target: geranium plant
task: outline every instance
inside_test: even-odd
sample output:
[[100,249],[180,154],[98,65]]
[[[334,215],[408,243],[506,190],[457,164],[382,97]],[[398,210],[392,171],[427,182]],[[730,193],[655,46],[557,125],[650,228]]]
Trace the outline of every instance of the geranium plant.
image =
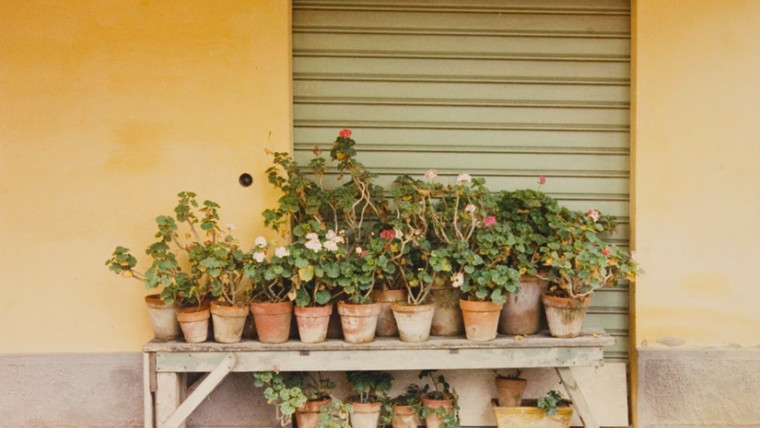
[[[137,260],[125,247],[118,246],[106,263],[113,272],[142,281],[147,289],[162,288],[160,296],[167,305],[177,302],[183,305],[198,304],[209,292],[215,296],[223,296],[233,304],[240,293],[242,275],[241,264],[244,257],[231,234],[225,234],[219,224],[218,204],[207,200],[200,207],[193,192],[181,192],[173,215],[163,215],[156,218],[158,229],[155,237],[160,239],[152,244],[145,250],[152,260],[151,266],[143,272],[136,270]],[[185,230],[180,233],[179,225],[185,225]],[[234,228],[230,224],[228,232]]]
[[550,293],[558,296],[579,299],[592,294],[597,288],[613,286],[621,279],[633,280],[637,274],[642,272],[637,263],[627,251],[606,242],[600,237],[601,233],[614,230],[612,219],[605,219],[597,210],[591,209],[585,213],[581,212],[567,212],[552,222],[551,227],[553,234],[542,248],[544,265],[552,267]]

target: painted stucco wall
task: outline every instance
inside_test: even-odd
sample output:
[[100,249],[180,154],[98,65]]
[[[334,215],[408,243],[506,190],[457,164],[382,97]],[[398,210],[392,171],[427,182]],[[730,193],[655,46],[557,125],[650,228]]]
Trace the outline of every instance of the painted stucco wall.
[[751,272],[760,259],[760,77],[760,2],[751,0],[638,0],[634,17],[635,25],[635,107],[635,235],[637,256],[646,271],[636,285],[636,344],[646,340],[650,346],[662,338],[676,338],[697,346],[730,344],[760,345],[760,288]]
[[[263,149],[291,150],[290,2],[286,0],[252,1],[248,0],[42,1],[4,1],[0,18],[0,276],[0,353],[136,351],[152,336],[141,298],[146,292],[138,281],[118,278],[103,265],[115,245],[125,245],[141,256],[155,233],[154,217],[172,211],[178,191],[191,190],[221,205],[222,224],[234,223],[242,243],[250,243],[262,226],[261,210],[276,199],[263,173],[268,161]],[[252,187],[240,187],[237,177],[245,171],[255,177]]]

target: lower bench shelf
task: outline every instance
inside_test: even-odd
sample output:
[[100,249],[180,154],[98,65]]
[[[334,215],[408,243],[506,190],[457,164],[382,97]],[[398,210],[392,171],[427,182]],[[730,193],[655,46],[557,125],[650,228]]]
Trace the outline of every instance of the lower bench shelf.
[[[181,341],[151,341],[144,345],[145,405],[145,426],[163,428],[184,426],[184,421],[192,412],[230,372],[281,371],[307,371],[471,369],[535,368],[540,367],[555,368],[585,427],[598,428],[582,393],[575,382],[571,367],[601,365],[603,361],[603,348],[614,344],[615,340],[602,330],[587,330],[578,338],[560,339],[541,334],[522,337],[502,336],[490,342],[472,342],[464,338],[434,337],[423,343],[406,343],[394,338],[377,338],[374,342],[365,344],[350,344],[337,339],[315,344],[307,344],[295,341],[274,345],[245,340],[234,344],[209,343],[192,344]],[[184,387],[185,375],[188,371],[208,373],[186,391]],[[424,359],[419,357],[422,351],[425,355]]]

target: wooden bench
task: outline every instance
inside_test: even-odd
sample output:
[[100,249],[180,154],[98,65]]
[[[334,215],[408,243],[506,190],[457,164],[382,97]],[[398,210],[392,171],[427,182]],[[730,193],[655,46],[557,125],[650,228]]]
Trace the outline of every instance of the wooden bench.
[[[614,344],[615,340],[602,330],[587,330],[579,338],[559,339],[543,334],[522,337],[500,336],[495,340],[487,342],[474,342],[461,338],[433,337],[427,342],[416,344],[402,342],[396,338],[377,338],[375,342],[364,344],[350,344],[338,339],[316,344],[306,344],[296,341],[273,345],[247,340],[234,344],[208,343],[192,344],[181,341],[151,341],[144,345],[144,395],[146,428],[166,428],[183,427],[185,420],[230,372],[281,371],[316,371],[460,369],[555,368],[584,426],[590,428],[599,428],[570,369],[576,366],[598,366],[603,364],[603,348]],[[185,388],[187,372],[202,372],[206,374],[189,388]],[[419,352],[425,352],[426,359],[419,358]]]

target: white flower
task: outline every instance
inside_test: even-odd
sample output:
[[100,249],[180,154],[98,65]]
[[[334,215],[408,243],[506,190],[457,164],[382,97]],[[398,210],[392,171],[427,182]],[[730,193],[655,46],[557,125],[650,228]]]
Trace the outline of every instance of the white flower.
[[231,223],[226,225],[227,230],[231,231],[236,230],[236,226],[233,224]]
[[336,242],[331,240],[327,240],[329,241],[325,241],[323,245],[326,250],[334,252],[338,250],[338,246]]
[[338,236],[333,230],[329,230],[326,234],[325,238],[328,240],[333,240]]
[[438,175],[436,170],[434,169],[430,169],[426,171],[425,170],[424,177],[428,179],[433,179],[437,178]]
[[464,278],[463,273],[459,272],[461,273],[456,273],[449,278],[451,279],[452,287],[457,288],[461,287],[464,283]]
[[474,213],[475,212],[477,208],[476,206],[472,204],[469,204],[465,206],[464,211],[470,214]]
[[317,240],[318,242],[319,237],[317,233],[312,232],[306,234],[306,239],[310,241],[312,241]]
[[363,251],[364,250],[360,247],[357,247],[355,250],[355,251],[357,254],[361,254]]
[[466,183],[470,183],[472,178],[469,174],[466,173],[462,173],[458,175],[456,182],[457,185],[461,185]]
[[289,256],[290,254],[289,250],[285,247],[281,246],[275,250],[275,256],[282,258]]
[[404,235],[400,229],[394,229],[395,237],[397,239],[402,240]]
[[253,258],[256,262],[261,263],[265,258],[265,253],[260,251],[253,253]]
[[255,245],[259,247],[266,247],[267,245],[267,240],[262,236],[258,236],[255,240]]
[[306,248],[311,250],[314,252],[319,252],[322,248],[322,242],[321,244],[319,240],[308,240],[304,245]]

